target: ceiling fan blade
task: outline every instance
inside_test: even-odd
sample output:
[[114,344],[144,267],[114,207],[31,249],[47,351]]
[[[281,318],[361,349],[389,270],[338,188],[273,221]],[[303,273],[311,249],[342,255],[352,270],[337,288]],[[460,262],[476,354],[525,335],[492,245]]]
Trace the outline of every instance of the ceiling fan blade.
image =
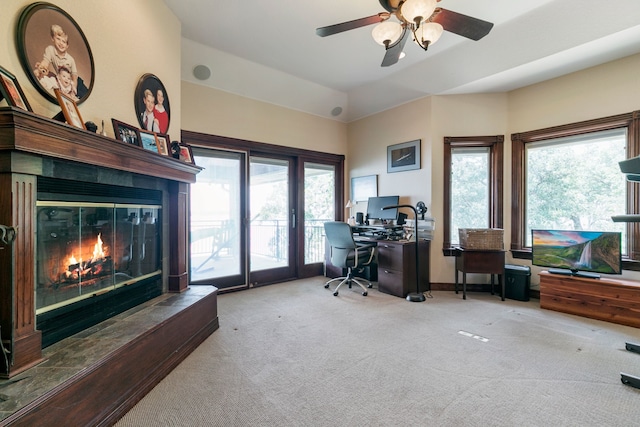
[[385,21],[390,17],[390,14],[386,12],[381,12],[379,14],[346,22],[318,28],[316,30],[316,35],[323,37],[354,29]]
[[486,21],[448,10],[439,8],[436,12],[435,16],[431,21],[441,24],[445,30],[476,41],[479,40],[488,34],[492,28],[494,24]]
[[393,45],[387,49],[381,65],[383,67],[389,66],[397,63],[407,41],[412,33],[405,27],[402,34],[401,38]]

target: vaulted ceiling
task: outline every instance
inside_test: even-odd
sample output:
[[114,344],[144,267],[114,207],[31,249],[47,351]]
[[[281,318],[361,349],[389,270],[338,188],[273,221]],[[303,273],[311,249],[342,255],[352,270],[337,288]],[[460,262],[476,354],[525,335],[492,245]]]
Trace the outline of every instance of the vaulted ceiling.
[[[208,0],[163,0],[182,22],[182,79],[328,118],[349,122],[428,95],[498,92],[508,91],[640,52],[640,0],[616,0],[608,2],[592,0],[441,0],[437,6],[494,23],[491,33],[476,42],[448,32],[426,52],[410,42],[405,46],[406,57],[391,67],[380,67],[385,50],[370,37],[373,25],[322,38],[315,35],[316,28],[373,15],[384,11],[378,0],[273,1],[265,0],[220,1]],[[211,70],[211,76],[203,81],[194,77],[193,68],[202,64]]]

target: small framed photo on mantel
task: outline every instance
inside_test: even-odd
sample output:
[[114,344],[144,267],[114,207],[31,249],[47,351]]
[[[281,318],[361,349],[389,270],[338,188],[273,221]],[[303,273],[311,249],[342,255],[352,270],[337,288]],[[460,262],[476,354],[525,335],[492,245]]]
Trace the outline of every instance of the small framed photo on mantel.
[[75,127],[86,130],[86,128],[77,105],[76,101],[68,95],[64,93],[59,89],[55,87],[54,92],[55,94],[65,119],[68,124]]
[[4,98],[9,106],[20,108],[27,111],[32,111],[22,90],[15,76],[7,70],[0,66],[0,101]]
[[387,173],[406,171],[420,169],[420,158],[421,160],[420,146],[421,140],[417,140],[393,145],[387,147]]
[[112,118],[112,123],[114,131],[115,138],[124,143],[136,146],[140,146],[140,140],[139,129],[136,127],[123,122]]

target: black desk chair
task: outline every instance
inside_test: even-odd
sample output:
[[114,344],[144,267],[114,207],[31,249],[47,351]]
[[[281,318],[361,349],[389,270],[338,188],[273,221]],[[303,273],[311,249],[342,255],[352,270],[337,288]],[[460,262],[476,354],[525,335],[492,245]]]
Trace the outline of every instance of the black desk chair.
[[336,281],[341,281],[333,292],[334,296],[338,296],[339,289],[343,284],[347,284],[351,288],[353,283],[359,285],[363,290],[362,296],[368,296],[367,288],[372,288],[372,283],[367,281],[367,287],[362,283],[360,279],[354,277],[352,269],[369,265],[373,260],[375,252],[375,244],[358,244],[354,241],[351,227],[347,223],[341,222],[328,222],[324,224],[325,233],[330,246],[331,262],[334,266],[348,269],[347,276],[335,278],[330,280],[325,284],[325,288],[329,288],[330,284]]

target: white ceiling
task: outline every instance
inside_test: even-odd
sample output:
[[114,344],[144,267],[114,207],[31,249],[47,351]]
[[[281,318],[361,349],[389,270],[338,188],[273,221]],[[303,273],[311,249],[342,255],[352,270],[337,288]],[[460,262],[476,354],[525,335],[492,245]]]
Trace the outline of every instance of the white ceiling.
[[[380,67],[385,50],[372,40],[370,26],[322,38],[315,34],[316,28],[373,15],[384,11],[378,0],[275,1],[259,0],[163,0],[182,22],[182,79],[309,113],[349,122],[428,95],[497,92],[511,90],[640,52],[640,0],[612,0],[607,2],[592,0],[441,0],[440,7],[495,23],[491,32],[478,42],[447,32],[426,53],[410,41],[405,48],[406,57],[391,67]],[[192,72],[195,65],[205,65],[212,70],[212,76],[204,81],[194,79]],[[336,106],[344,111],[335,117],[330,114]]]

